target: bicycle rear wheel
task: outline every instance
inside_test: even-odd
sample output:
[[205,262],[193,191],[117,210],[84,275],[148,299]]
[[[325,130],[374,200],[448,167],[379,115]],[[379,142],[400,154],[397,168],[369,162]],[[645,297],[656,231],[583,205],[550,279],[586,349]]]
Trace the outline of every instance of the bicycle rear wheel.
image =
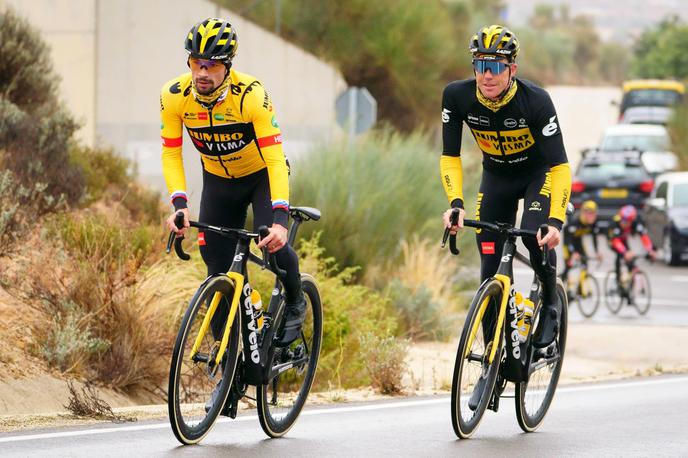
[[273,371],[281,366],[278,373],[267,383],[257,387],[257,405],[259,421],[264,432],[270,437],[280,437],[287,433],[296,421],[306,401],[314,379],[322,341],[322,304],[315,280],[309,275],[303,274],[301,278],[303,290],[307,301],[306,314],[302,329],[301,337],[285,348],[275,348],[272,364]]
[[582,282],[579,283],[579,290],[576,295],[576,303],[581,314],[585,317],[589,318],[594,315],[599,305],[600,299],[599,281],[588,273],[584,278]]
[[224,329],[235,287],[226,275],[219,275],[207,279],[201,286],[193,297],[181,322],[179,332],[174,346],[170,370],[168,393],[168,412],[173,433],[182,444],[197,444],[209,431],[222,409],[227,398],[236,369],[240,338],[240,313],[236,314],[231,325],[228,345],[220,366],[214,363],[220,344],[213,335],[212,329],[207,330],[200,341],[197,354],[192,355],[192,350],[211,302],[216,293],[220,293],[220,301],[213,315],[213,325],[219,337]]
[[[540,426],[552,402],[558,382],[564,358],[567,330],[567,296],[563,283],[558,279],[557,284],[557,297],[560,303],[561,315],[559,335],[556,340],[556,353],[550,357],[538,358],[538,350],[531,345],[529,349],[531,362],[529,370],[530,374],[527,381],[516,384],[515,394],[516,414],[519,425],[524,432],[533,432]],[[534,337],[538,331],[539,319],[533,331]]]
[[631,298],[633,304],[641,315],[646,314],[650,307],[651,303],[651,289],[649,276],[644,271],[640,270],[633,273],[631,279],[629,295]]
[[618,313],[622,306],[624,298],[622,296],[615,271],[609,271],[605,277],[604,286],[605,304],[610,311],[614,314]]
[[504,290],[502,283],[495,279],[488,279],[479,289],[474,297],[465,322],[458,347],[452,382],[451,403],[452,428],[458,437],[464,439],[470,437],[477,428],[488,405],[496,380],[501,359],[502,335],[498,339],[498,347],[491,362],[489,360],[497,324],[496,316]]

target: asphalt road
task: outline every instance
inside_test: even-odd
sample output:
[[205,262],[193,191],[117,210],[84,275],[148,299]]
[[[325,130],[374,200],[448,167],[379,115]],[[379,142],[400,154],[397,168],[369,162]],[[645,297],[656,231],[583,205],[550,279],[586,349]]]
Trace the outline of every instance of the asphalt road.
[[475,436],[468,440],[458,440],[452,431],[448,396],[392,401],[306,410],[286,438],[269,440],[262,432],[254,413],[219,422],[201,444],[196,446],[179,446],[167,422],[149,423],[0,435],[0,457],[23,456],[79,457],[218,456],[318,456],[474,456],[605,456],[685,456],[688,444],[688,376],[668,376],[623,382],[560,387],[549,414],[540,430],[531,434],[522,433],[517,424],[511,399],[504,399],[497,414],[488,411]]

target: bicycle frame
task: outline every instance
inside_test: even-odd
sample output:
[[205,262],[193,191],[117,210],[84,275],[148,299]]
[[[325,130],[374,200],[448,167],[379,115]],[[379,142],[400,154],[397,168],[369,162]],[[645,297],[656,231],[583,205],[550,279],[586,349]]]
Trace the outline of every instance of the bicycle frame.
[[[489,364],[493,362],[500,340],[503,335],[502,329],[506,318],[512,325],[512,339],[505,339],[512,342],[512,349],[519,348],[511,352],[507,351],[507,357],[511,356],[522,364],[525,362],[521,359],[520,343],[518,336],[517,320],[515,306],[507,307],[509,301],[512,297],[513,273],[513,259],[515,258],[529,266],[530,261],[516,250],[516,238],[510,235],[505,242],[502,251],[501,261],[496,274],[492,277],[501,283],[504,293],[501,297],[494,336],[491,341],[492,345],[488,359]],[[469,353],[487,307],[486,300],[480,306],[478,319],[474,323],[469,335],[467,347]],[[531,298],[536,297],[539,289],[539,282],[534,274],[533,284],[535,288],[531,287]],[[532,316],[537,316],[539,309],[539,301],[532,301],[538,305]],[[486,279],[484,284],[492,279]],[[468,357],[468,353],[463,356]]]
[[[308,361],[307,352],[302,358],[271,367],[275,347],[271,345],[276,331],[275,323],[279,323],[285,306],[281,299],[283,288],[277,266],[270,263],[266,264],[264,260],[250,252],[250,239],[238,238],[232,263],[226,275],[233,284],[234,291],[229,308],[228,318],[220,342],[220,346],[216,356],[215,364],[219,365],[228,345],[231,327],[242,303],[244,316],[240,319],[243,344],[243,381],[248,384],[259,385],[266,383],[281,372]],[[248,281],[247,263],[249,260],[264,269],[270,270],[276,277],[275,284],[268,307],[264,313],[264,325],[259,335],[253,314],[254,310],[250,297],[251,291]],[[221,292],[216,292],[205,316],[190,355],[191,360],[195,357],[203,339],[210,328],[210,324],[222,297]],[[289,232],[288,243],[293,246],[298,228],[304,220],[298,214],[293,216],[293,222]]]

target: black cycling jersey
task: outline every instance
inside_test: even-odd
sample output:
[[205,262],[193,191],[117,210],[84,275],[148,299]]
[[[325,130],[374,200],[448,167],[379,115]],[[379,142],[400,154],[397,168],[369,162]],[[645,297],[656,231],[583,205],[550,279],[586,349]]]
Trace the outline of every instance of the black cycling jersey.
[[479,102],[476,93],[476,80],[471,79],[452,82],[444,89],[442,118],[443,124],[443,155],[459,156],[461,151],[462,123],[465,121],[483,154],[483,168],[496,174],[513,176],[514,173],[532,175],[548,171],[551,167],[568,162],[555,109],[548,93],[543,89],[526,80],[516,79],[517,89],[512,99],[496,111],[491,110]]
[[597,254],[598,252],[598,248],[597,235],[601,233],[601,230],[596,220],[593,224],[585,224],[578,219],[567,223],[567,224],[563,231],[564,257],[566,260],[574,251],[586,256],[585,248],[583,244],[583,237],[586,235],[591,235],[594,249]]

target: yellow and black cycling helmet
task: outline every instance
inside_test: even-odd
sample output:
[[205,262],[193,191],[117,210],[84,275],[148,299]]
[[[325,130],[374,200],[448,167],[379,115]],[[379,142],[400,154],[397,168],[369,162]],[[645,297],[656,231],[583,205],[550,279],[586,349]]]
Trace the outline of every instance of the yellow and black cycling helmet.
[[587,200],[582,203],[581,208],[583,210],[592,211],[596,212],[598,208],[598,206],[596,202],[592,200]]
[[233,59],[236,53],[238,45],[238,41],[236,32],[229,22],[215,18],[209,18],[194,25],[189,32],[185,41],[185,49],[194,58],[219,60],[228,63]]
[[516,58],[520,48],[518,39],[512,31],[500,25],[482,26],[472,37],[469,44],[469,49],[473,56],[485,56],[506,57],[510,62],[514,62]]

